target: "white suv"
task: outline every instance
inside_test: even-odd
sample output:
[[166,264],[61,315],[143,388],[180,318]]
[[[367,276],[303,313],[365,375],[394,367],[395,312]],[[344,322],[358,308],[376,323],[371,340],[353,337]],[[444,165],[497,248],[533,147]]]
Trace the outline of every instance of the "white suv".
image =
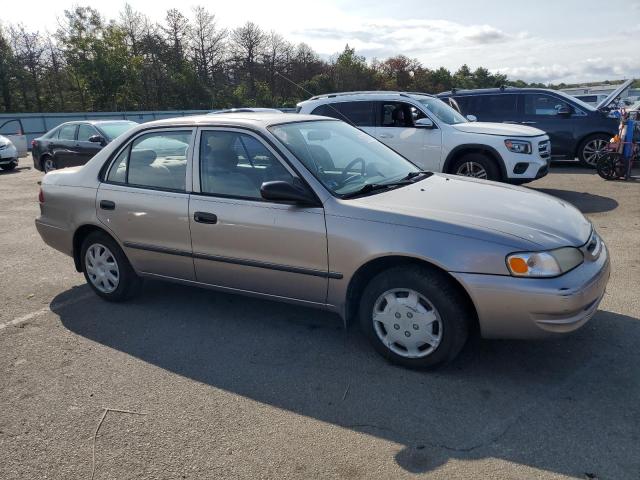
[[425,170],[438,171],[513,183],[525,183],[547,175],[550,156],[550,142],[546,133],[535,128],[520,125],[469,121],[475,118],[467,119],[436,97],[420,93],[390,92],[355,92],[335,93],[316,96],[297,105],[297,112],[327,116],[343,120],[354,125],[387,145]]

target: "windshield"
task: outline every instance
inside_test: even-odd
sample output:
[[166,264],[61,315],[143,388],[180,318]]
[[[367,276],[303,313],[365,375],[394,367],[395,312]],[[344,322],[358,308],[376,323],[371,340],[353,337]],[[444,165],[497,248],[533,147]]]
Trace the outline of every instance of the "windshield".
[[133,122],[126,122],[122,122],[106,123],[102,123],[98,125],[99,127],[109,139],[113,140],[120,135],[125,132],[137,125],[137,123]]
[[429,112],[437,117],[441,121],[450,125],[469,122],[463,115],[462,115],[456,111],[440,99],[433,97],[416,97],[417,100],[424,105]]
[[576,97],[570,95],[564,92],[558,90],[554,90],[554,94],[555,93],[576,104],[581,108],[582,108],[588,111],[595,111],[597,110],[593,106],[588,104]]
[[323,185],[335,195],[344,196],[360,190],[367,184],[374,185],[385,184],[400,181],[410,173],[420,171],[416,166],[366,133],[341,121],[321,121],[298,122],[273,126],[269,129],[309,170]]

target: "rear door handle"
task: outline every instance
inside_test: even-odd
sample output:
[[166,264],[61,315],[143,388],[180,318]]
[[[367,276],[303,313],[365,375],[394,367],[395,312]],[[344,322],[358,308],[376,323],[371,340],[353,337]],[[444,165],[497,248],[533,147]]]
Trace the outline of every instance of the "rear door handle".
[[194,214],[194,218],[195,222],[207,224],[216,224],[218,219],[216,215],[211,213],[203,212],[195,212]]
[[108,200],[101,200],[99,204],[100,208],[104,210],[115,210],[115,206],[116,208],[115,202]]
[[510,124],[518,124],[518,122],[516,121],[504,121],[501,123]]
[[382,133],[377,136],[380,138],[393,138],[393,136],[392,134]]
[[532,121],[522,121],[524,122],[520,122],[524,125],[530,125],[535,124],[538,122]]

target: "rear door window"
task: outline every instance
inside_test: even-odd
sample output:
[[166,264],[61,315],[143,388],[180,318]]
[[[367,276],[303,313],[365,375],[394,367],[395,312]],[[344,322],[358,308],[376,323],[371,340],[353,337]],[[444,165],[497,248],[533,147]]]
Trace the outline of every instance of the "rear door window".
[[360,102],[342,102],[322,105],[313,110],[312,114],[326,116],[342,120],[357,126],[370,127],[375,127],[374,102],[364,101]]
[[545,94],[524,94],[524,113],[528,116],[553,116],[557,115],[559,109],[564,106],[571,108],[571,107],[568,103],[557,97]]
[[493,117],[506,117],[515,115],[517,112],[517,95],[513,94],[498,94],[494,95],[480,95],[476,97],[475,96],[473,108],[481,115],[485,115]]

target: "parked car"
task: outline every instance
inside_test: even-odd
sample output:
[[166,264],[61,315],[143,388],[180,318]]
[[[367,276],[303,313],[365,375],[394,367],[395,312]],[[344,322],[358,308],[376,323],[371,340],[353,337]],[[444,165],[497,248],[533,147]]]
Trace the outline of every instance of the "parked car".
[[[584,325],[595,313],[609,277],[608,251],[589,221],[574,207],[559,199],[532,190],[470,178],[425,172],[380,142],[344,122],[324,117],[292,114],[226,115],[161,120],[140,125],[107,146],[84,166],[45,174],[39,195],[40,214],[35,223],[44,242],[72,257],[95,293],[108,301],[124,301],[138,291],[142,278],[147,277],[317,307],[338,313],[346,321],[355,317],[376,349],[389,360],[411,367],[429,367],[454,358],[477,325],[483,337],[528,338],[563,335]],[[187,147],[176,156],[176,142]]]
[[8,139],[13,144],[17,151],[17,158],[28,155],[27,140],[22,122],[19,118],[11,118],[6,120],[0,124],[0,135]]
[[515,183],[525,183],[544,176],[548,173],[549,140],[545,133],[535,128],[491,123],[472,122],[432,95],[397,92],[347,92],[317,96],[298,104],[297,112],[333,117],[350,123],[384,143],[424,170],[449,173],[485,179]]
[[547,89],[506,87],[493,89],[463,90],[445,92],[437,95],[444,100],[453,99],[464,114],[473,114],[479,121],[498,122],[533,126],[547,132],[551,141],[551,155],[553,159],[578,159],[584,166],[595,167],[598,156],[606,147],[610,139],[617,131],[618,121],[609,111],[610,106],[630,85],[632,81],[628,81],[594,107],[560,91]]
[[0,168],[5,171],[9,171],[14,169],[18,164],[18,151],[15,146],[7,137],[0,135]]
[[282,111],[274,108],[250,107],[241,107],[237,108],[233,108],[221,110],[214,111],[209,113],[209,115],[221,114],[228,113],[282,113]]
[[66,122],[54,128],[41,137],[34,139],[31,143],[34,168],[46,172],[65,167],[83,165],[110,142],[117,137],[138,124],[132,121],[118,120],[90,121],[82,121]]

